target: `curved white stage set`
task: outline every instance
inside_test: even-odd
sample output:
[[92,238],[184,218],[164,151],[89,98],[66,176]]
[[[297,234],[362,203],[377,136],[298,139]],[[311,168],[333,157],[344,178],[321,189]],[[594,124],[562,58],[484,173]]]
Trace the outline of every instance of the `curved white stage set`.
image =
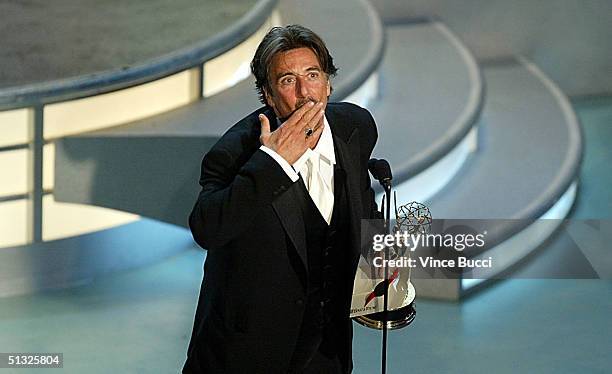
[[[188,214],[197,194],[200,158],[229,125],[259,106],[247,67],[260,38],[272,25],[303,23],[324,37],[341,71],[334,82],[333,101],[351,101],[369,108],[379,124],[379,141],[374,156],[390,160],[400,204],[416,200],[428,204],[434,218],[512,219],[518,222],[566,216],[574,201],[583,145],[580,125],[564,94],[534,64],[519,56],[509,56],[503,63],[480,65],[456,35],[438,20],[401,21],[385,27],[368,1],[312,1],[307,9],[298,6],[297,0],[258,0],[253,8],[232,26],[200,44],[129,67],[64,80],[0,89],[0,127],[6,130],[0,139],[0,167],[8,173],[0,188],[0,297],[81,283],[106,272],[142,266],[183,250],[189,243],[172,241],[178,236],[170,224],[164,235],[146,232],[147,218],[186,227]],[[506,270],[537,248],[556,228],[553,224],[545,231],[519,224],[493,228],[497,245],[479,256],[504,258]],[[413,280],[417,296],[457,300],[496,275],[483,272],[478,279]],[[126,249],[125,243],[133,243],[136,234],[140,245]]]

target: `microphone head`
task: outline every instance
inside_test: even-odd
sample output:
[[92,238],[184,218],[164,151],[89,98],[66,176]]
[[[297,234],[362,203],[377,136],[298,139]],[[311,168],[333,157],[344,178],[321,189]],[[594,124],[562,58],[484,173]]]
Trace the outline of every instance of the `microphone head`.
[[374,158],[369,160],[368,164],[368,168],[370,172],[376,180],[383,182],[384,181],[388,181],[392,180],[392,174],[390,165],[387,160],[381,159],[376,159]]

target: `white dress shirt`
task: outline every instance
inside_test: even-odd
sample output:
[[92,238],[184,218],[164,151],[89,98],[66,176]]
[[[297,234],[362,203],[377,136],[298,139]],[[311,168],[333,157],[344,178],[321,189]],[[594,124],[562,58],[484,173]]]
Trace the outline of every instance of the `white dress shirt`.
[[324,128],[317,144],[314,149],[308,149],[292,166],[281,156],[271,149],[262,145],[260,149],[270,155],[283,169],[292,181],[295,182],[299,179],[298,171],[302,177],[312,199],[315,204],[328,224],[331,222],[331,217],[333,212],[334,198],[334,166],[336,163],[332,133],[326,118],[324,116]]

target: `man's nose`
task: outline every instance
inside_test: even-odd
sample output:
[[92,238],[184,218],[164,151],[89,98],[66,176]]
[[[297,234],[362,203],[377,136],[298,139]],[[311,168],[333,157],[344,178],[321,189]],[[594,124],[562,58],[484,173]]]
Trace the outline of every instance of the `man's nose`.
[[307,82],[305,77],[299,76],[298,76],[296,80],[296,97],[300,97],[302,98],[307,97],[309,93],[308,90],[308,82]]

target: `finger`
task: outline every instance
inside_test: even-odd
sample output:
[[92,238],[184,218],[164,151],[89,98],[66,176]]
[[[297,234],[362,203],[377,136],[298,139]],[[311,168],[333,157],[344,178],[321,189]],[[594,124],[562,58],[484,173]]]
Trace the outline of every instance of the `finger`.
[[268,146],[268,140],[271,136],[270,129],[270,124],[268,118],[263,114],[259,114],[258,119],[259,117],[261,128],[261,134],[259,138],[262,145],[264,145]]
[[324,115],[324,109],[322,109],[322,104],[320,107],[319,105],[320,110],[315,113],[309,120],[310,121],[306,122],[302,129],[304,131],[306,131],[306,129],[310,128],[314,129],[319,126],[323,123],[322,118]]
[[261,133],[262,135],[266,135],[270,133],[270,124],[268,118],[263,114],[259,114],[259,118],[261,127]]
[[[311,127],[313,131],[313,135],[319,130],[323,130],[324,126],[324,121],[319,120],[318,122],[317,122]],[[306,131],[305,129],[304,131]]]
[[316,145],[323,131],[324,127],[324,123],[322,123],[317,125],[313,128],[313,132],[311,136],[306,139],[309,147]]
[[314,126],[320,118],[320,116],[324,111],[323,107],[324,107],[323,103],[319,102],[309,111],[305,113],[300,122],[302,125],[302,131],[308,128],[313,128]]
[[313,127],[313,131],[316,135],[316,133],[319,133],[323,131],[325,125],[323,121],[319,121],[321,122],[317,124]]
[[322,131],[324,122],[322,119],[324,114],[324,110],[322,108],[303,128],[301,131],[306,134],[310,128],[312,131],[311,135],[306,137],[307,143],[313,144],[317,142],[321,131]]
[[[287,127],[292,127],[296,124],[301,122],[306,114],[312,112],[316,113],[316,106],[314,102],[309,101],[300,107],[300,108],[293,112],[289,118],[285,123]],[[305,118],[310,118],[309,116]]]

